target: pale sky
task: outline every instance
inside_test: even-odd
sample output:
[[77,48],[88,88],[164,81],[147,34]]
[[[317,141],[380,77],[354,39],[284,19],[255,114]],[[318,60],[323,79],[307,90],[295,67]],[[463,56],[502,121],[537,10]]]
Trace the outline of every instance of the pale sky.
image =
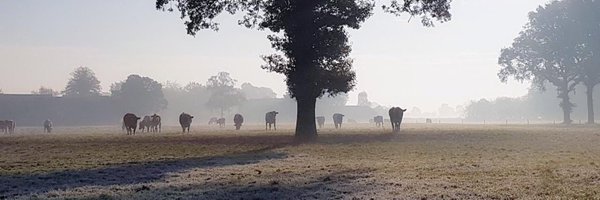
[[[34,0],[0,0],[0,88],[6,93],[27,93],[42,86],[63,90],[73,68],[87,66],[94,70],[102,83],[103,90],[107,91],[111,83],[124,80],[128,75],[134,73],[153,78],[160,82],[173,81],[183,84],[192,81],[203,83],[211,76],[221,71],[228,71],[239,83],[248,82],[258,86],[271,87],[280,97],[286,90],[282,75],[267,72],[259,68],[263,62],[259,56],[273,52],[266,37],[269,32],[248,29],[237,25],[237,17],[226,15],[220,17],[221,26],[219,32],[207,30],[199,32],[196,37],[188,36],[179,14],[157,11],[153,0],[107,0],[97,1],[63,0],[46,1]],[[496,75],[499,69],[497,59],[501,48],[509,46],[527,21],[527,13],[550,0],[454,0],[451,12],[453,16],[452,21],[429,28],[422,27],[418,19],[399,18],[382,12],[378,5],[374,16],[367,20],[360,30],[351,30],[350,40],[353,47],[352,57],[357,75],[357,86],[351,94],[351,103],[355,103],[357,93],[367,91],[370,100],[383,105],[396,105],[409,108],[416,106],[425,111],[435,111],[443,102],[453,106],[466,104],[470,100],[503,96],[521,96],[526,94],[528,85],[512,81],[507,84],[501,83]]]

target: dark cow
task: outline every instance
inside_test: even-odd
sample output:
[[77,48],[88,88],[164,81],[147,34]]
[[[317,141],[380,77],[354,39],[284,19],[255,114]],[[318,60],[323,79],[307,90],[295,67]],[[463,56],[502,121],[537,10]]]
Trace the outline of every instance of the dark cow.
[[273,125],[274,130],[276,130],[276,115],[279,114],[279,113],[275,111],[270,111],[272,112],[267,112],[265,115],[265,122],[266,120],[265,130],[269,130],[271,129],[271,125]]
[[225,126],[226,119],[224,118],[219,118],[217,121],[217,123],[221,129],[222,128]]
[[324,126],[325,121],[325,117],[323,116],[320,116],[316,117],[316,120],[320,129],[321,128]]
[[209,125],[216,124],[217,124],[218,118],[214,117],[210,118],[210,119],[208,123]]
[[143,134],[144,130],[147,132],[150,132],[151,122],[152,118],[149,116],[144,116],[144,118],[139,123],[139,131],[140,129]]
[[333,115],[333,119],[334,123],[336,129],[341,128],[342,123],[344,115],[342,114],[336,113]]
[[242,115],[240,114],[235,114],[234,118],[234,122],[236,129],[236,130],[240,130],[241,127],[243,122],[244,122],[244,119]]
[[0,120],[0,132],[5,133],[7,133],[7,125],[5,121],[4,120]]
[[429,124],[433,123],[432,119],[428,118],[426,120],[427,125],[428,124]]
[[43,124],[45,134],[46,133],[51,133],[53,126],[52,122],[48,119],[46,120],[45,120]]
[[161,132],[162,127],[161,118],[159,115],[155,114],[151,116],[150,127],[151,131],[154,132]]
[[384,123],[383,125],[384,120],[383,116],[375,116],[373,119],[373,120],[376,124],[377,127],[383,127]]
[[128,113],[124,115],[123,119],[123,123],[127,132],[127,135],[135,135],[136,130],[137,128],[138,120],[142,119],[141,118],[136,116],[137,115],[130,113]]
[[186,128],[188,133],[190,132],[190,125],[191,127],[192,120],[194,117],[184,112],[185,113],[180,114],[179,118],[179,122],[181,126],[184,133],[186,132]]
[[407,109],[402,109],[399,107],[392,107],[389,111],[390,121],[392,125],[392,128],[394,132],[398,132],[400,131],[400,127],[403,117],[404,113],[406,110]]

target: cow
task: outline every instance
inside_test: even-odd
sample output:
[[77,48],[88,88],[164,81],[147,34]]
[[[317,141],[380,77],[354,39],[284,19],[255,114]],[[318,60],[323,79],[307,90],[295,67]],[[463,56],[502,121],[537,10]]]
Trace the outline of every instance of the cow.
[[320,116],[316,117],[316,120],[320,129],[321,128],[324,126],[325,121],[325,117],[323,116]]
[[143,134],[144,130],[147,132],[150,132],[151,122],[152,118],[149,116],[144,116],[142,120],[142,121],[139,122],[139,131],[140,129]]
[[384,120],[383,116],[375,116],[373,119],[373,120],[375,123],[377,127],[383,127],[384,123],[383,125]]
[[161,132],[162,127],[161,118],[159,115],[155,114],[151,116],[150,127],[152,132]]
[[271,125],[273,125],[274,130],[276,130],[276,115],[279,114],[279,113],[275,111],[270,111],[272,112],[267,112],[265,115],[265,120],[266,124],[265,126],[265,130],[269,130],[271,129]]
[[216,124],[217,124],[218,118],[214,117],[210,118],[210,119],[208,123],[209,125]]
[[5,133],[5,134],[8,133],[8,125],[5,120],[0,120],[0,132]]
[[128,113],[124,115],[123,120],[123,125],[124,125],[127,132],[127,135],[135,135],[136,130],[137,128],[138,120],[142,119],[141,118],[136,116],[137,115],[130,113]]
[[334,124],[336,129],[341,128],[342,123],[344,115],[339,113],[335,113],[333,116],[333,118]]
[[406,110],[407,109],[402,109],[399,107],[392,107],[389,111],[390,121],[392,126],[392,130],[395,132],[399,132],[400,131],[400,127],[404,113]]
[[226,119],[224,118],[219,118],[217,121],[217,123],[221,129],[222,128],[225,126]]
[[194,117],[184,112],[185,113],[180,114],[179,118],[179,122],[182,128],[184,134],[186,132],[186,128],[188,133],[190,132],[190,128],[192,121],[192,120]]
[[14,133],[14,131],[16,127],[16,123],[14,121],[10,120],[6,120],[4,121],[5,127],[5,133],[9,133],[10,134]]
[[240,114],[235,114],[234,118],[234,122],[236,129],[236,130],[240,130],[241,127],[244,120],[243,116]]
[[52,122],[48,119],[46,119],[43,124],[45,134],[46,133],[51,133],[53,126]]
[[426,118],[426,123],[429,124],[433,123],[432,119],[428,118]]

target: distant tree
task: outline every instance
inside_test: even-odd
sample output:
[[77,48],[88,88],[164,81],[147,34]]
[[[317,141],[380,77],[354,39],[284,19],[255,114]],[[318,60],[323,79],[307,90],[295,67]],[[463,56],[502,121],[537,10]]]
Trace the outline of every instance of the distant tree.
[[219,109],[222,117],[223,117],[225,111],[230,109],[231,107],[239,105],[245,101],[245,97],[239,90],[235,88],[236,80],[230,77],[229,73],[225,72],[220,72],[215,76],[210,77],[206,84],[207,88],[211,93],[211,95],[207,103],[207,106],[214,109]]
[[325,96],[321,97],[317,100],[317,104],[323,106],[327,107],[338,106],[344,106],[347,104],[349,97],[347,93],[343,93],[335,96]]
[[[186,19],[187,33],[193,35],[201,29],[218,29],[218,23],[213,21],[216,16],[225,11],[231,14],[239,12],[245,13],[239,23],[249,28],[267,29],[274,33],[268,37],[274,49],[282,53],[262,57],[267,63],[261,68],[285,75],[289,93],[297,102],[297,111],[296,136],[304,138],[311,138],[316,137],[317,133],[315,118],[316,99],[327,94],[332,96],[350,91],[355,86],[355,74],[352,68],[352,61],[349,57],[351,48],[348,42],[347,29],[358,29],[363,22],[372,15],[375,2],[370,0],[349,0],[345,1],[325,0],[305,0],[283,1],[251,0],[216,0],[208,1],[186,0],[157,0],[156,7],[162,10],[174,7],[169,3],[174,3],[176,8],[180,11],[181,17]],[[432,25],[432,18],[444,21],[450,20],[449,6],[451,0],[392,0],[391,5],[383,7],[386,11],[394,14],[407,13],[413,16],[421,15],[423,24],[428,26]]]
[[570,40],[563,31],[568,30],[568,21],[570,21],[568,14],[563,4],[568,1],[554,1],[544,7],[540,7],[534,12],[530,13],[528,22],[524,29],[514,41],[510,48],[502,49],[500,58],[498,62],[502,67],[498,75],[501,81],[506,82],[510,76],[520,81],[527,80],[532,80],[534,85],[542,89],[547,82],[552,84],[558,88],[558,96],[561,100],[560,106],[563,111],[563,124],[570,124],[572,121],[570,116],[574,106],[571,102],[569,94],[575,89],[576,85],[580,83],[580,76],[578,67],[581,63],[582,59],[580,52],[581,46],[577,43]]
[[410,112],[409,112],[411,116],[418,117],[420,117],[422,115],[422,111],[421,109],[417,107],[413,107]]
[[371,102],[368,99],[368,95],[367,93],[363,91],[358,94],[358,100],[357,105],[360,106],[365,106],[369,107],[371,106]]
[[46,95],[57,96],[61,93],[50,88],[47,88],[43,86],[42,86],[37,90],[35,90],[30,93],[40,95]]
[[438,110],[438,114],[443,117],[448,117],[457,115],[455,109],[451,107],[447,104],[442,104]]
[[112,84],[111,89],[112,96],[118,100],[123,105],[125,110],[140,114],[149,114],[154,113],[166,108],[167,104],[162,88],[162,84],[150,78],[137,75],[130,75],[125,81]]
[[90,68],[86,67],[80,67],[75,69],[76,70],[71,73],[71,77],[72,76],[68,82],[66,87],[63,93],[66,96],[97,96],[101,94],[101,90],[100,81],[96,77],[94,72]]
[[256,87],[249,83],[243,83],[241,86],[241,91],[245,96],[248,99],[271,99],[276,98],[277,94],[271,89],[266,87]]

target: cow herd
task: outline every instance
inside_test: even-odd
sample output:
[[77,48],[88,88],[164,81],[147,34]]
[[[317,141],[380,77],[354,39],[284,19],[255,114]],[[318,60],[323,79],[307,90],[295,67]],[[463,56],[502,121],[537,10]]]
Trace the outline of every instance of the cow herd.
[[[162,126],[162,120],[160,116],[156,114],[149,116],[139,117],[132,113],[128,113],[123,116],[122,123],[122,129],[127,132],[127,135],[134,135],[138,129],[142,132],[161,132]],[[403,116],[406,109],[402,109],[398,107],[394,107],[389,110],[389,115],[392,128],[395,132],[399,131]],[[190,132],[193,116],[184,112],[179,115],[179,123],[182,129],[182,132]],[[277,111],[270,111],[265,114],[265,130],[277,130],[276,121]],[[14,133],[16,123],[11,120],[0,120],[0,132],[5,133]],[[344,115],[336,112],[333,116],[333,120],[335,128],[338,129],[342,127]],[[240,114],[234,114],[234,124],[236,130],[240,130],[245,118]],[[209,120],[209,125],[217,124],[221,127],[225,127],[225,118],[218,118],[214,117]],[[51,133],[53,126],[52,122],[48,119],[43,122],[44,133]],[[375,116],[373,119],[377,127],[383,127],[384,120],[383,116]],[[325,125],[325,116],[319,116],[315,118],[320,129]]]

